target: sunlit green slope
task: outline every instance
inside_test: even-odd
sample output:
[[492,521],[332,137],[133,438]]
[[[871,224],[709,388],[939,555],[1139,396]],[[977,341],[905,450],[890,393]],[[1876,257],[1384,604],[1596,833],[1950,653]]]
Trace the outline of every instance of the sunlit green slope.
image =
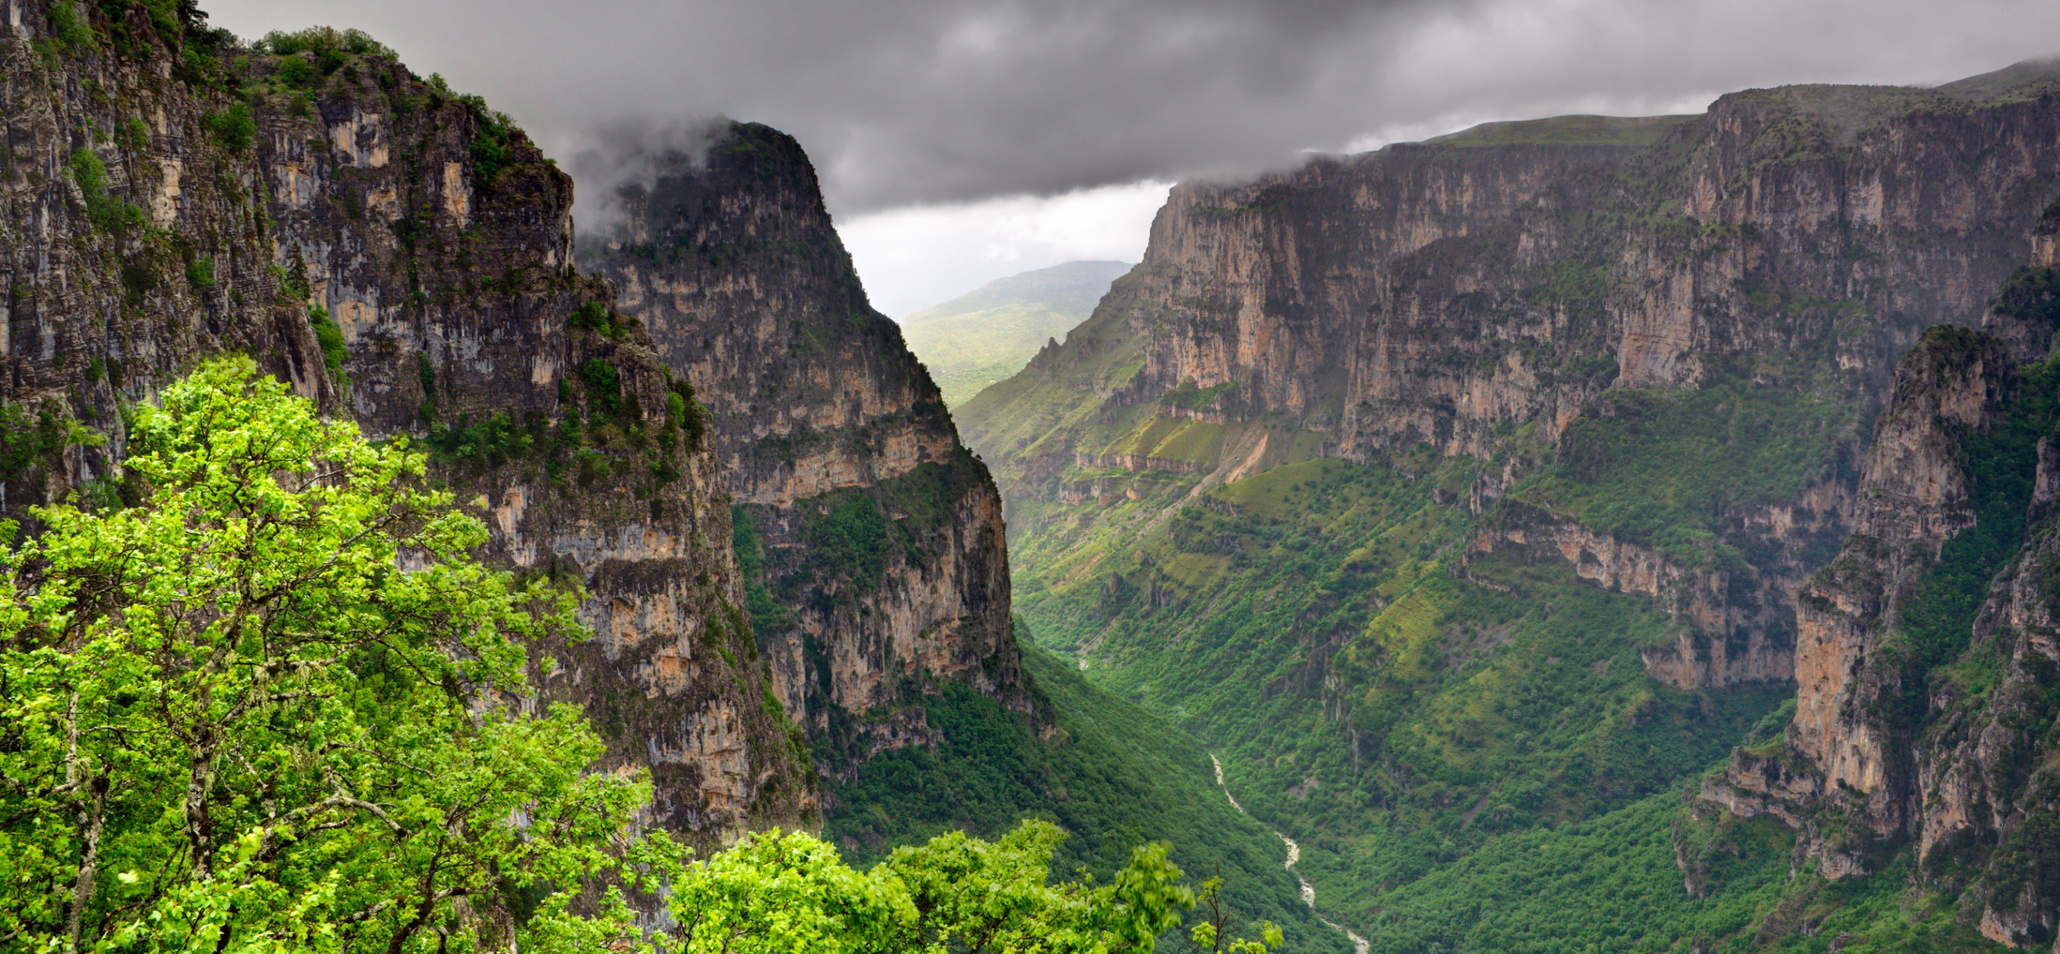
[[998,280],[972,293],[899,319],[905,340],[930,371],[948,405],[956,408],[981,390],[1014,374],[1050,340],[1061,338],[1087,318],[1112,281],[1131,269],[1130,263],[1079,260]]

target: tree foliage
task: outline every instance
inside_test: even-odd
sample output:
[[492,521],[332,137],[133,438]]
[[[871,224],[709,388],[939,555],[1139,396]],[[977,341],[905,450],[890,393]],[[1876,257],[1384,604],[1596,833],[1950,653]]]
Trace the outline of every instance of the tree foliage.
[[[136,506],[38,508],[43,533],[0,552],[0,899],[0,952],[621,951],[673,954],[960,952],[1149,952],[1197,901],[1163,844],[1140,846],[1110,880],[1050,881],[1050,861],[1064,834],[1047,822],[1028,822],[992,844],[955,832],[856,871],[829,845],[805,833],[762,832],[699,864],[662,833],[636,833],[632,820],[653,793],[647,778],[586,771],[604,749],[575,707],[538,707],[527,673],[553,665],[524,649],[544,636],[578,639],[577,594],[513,580],[473,559],[488,532],[426,481],[426,459],[401,441],[374,446],[350,422],[325,420],[245,357],[215,359],[135,413],[127,468],[147,491]],[[669,899],[673,931],[638,930],[622,888]],[[1262,954],[1279,939],[1223,940],[1219,917],[1191,933],[1198,950]]]
[[[423,483],[424,459],[401,444],[375,448],[349,422],[325,421],[243,357],[215,360],[164,393],[162,408],[138,407],[127,466],[152,489],[144,506],[98,513],[63,505],[36,512],[49,530],[4,558],[0,616],[0,888],[0,950],[457,950],[512,934],[522,898],[572,885],[612,865],[610,847],[650,790],[645,781],[583,772],[603,750],[575,709],[530,705],[523,639],[577,631],[572,595],[515,583],[471,558],[487,531]],[[565,934],[566,907],[547,904],[526,930]]]
[[[1085,875],[1078,880],[1050,883],[1049,862],[1065,835],[1051,823],[1032,820],[991,843],[954,831],[921,845],[899,848],[885,861],[863,872],[844,865],[834,847],[804,833],[760,833],[673,878],[671,909],[681,929],[660,948],[692,954],[779,954],[796,950],[824,954],[978,954],[1109,954],[1153,951],[1160,936],[1181,924],[1183,912],[1198,902],[1163,843],[1137,847],[1124,867],[1102,884]],[[1278,930],[1267,923],[1259,941],[1228,937],[1220,915],[1192,929],[1190,951],[1264,954],[1281,943]],[[1213,880],[1200,895],[1211,913],[1219,915]]]

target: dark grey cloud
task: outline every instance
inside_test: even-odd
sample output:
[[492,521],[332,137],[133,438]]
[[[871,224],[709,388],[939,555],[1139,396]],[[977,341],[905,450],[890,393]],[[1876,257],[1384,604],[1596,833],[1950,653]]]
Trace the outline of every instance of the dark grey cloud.
[[1432,135],[1458,123],[1568,111],[1638,112],[1697,107],[1730,88],[1803,81],[1939,82],[2060,48],[2060,5],[2046,0],[1385,0],[433,0],[203,0],[219,24],[246,34],[316,23],[363,27],[395,47],[421,72],[440,71],[456,86],[485,94],[562,157],[629,136],[637,121],[662,130],[687,129],[716,114],[766,122],[796,134],[817,160],[833,207],[845,213],[1020,193],[1052,194],[1090,186],[1279,164],[1304,149],[1333,150],[1402,135]]
[[630,186],[652,187],[662,172],[675,167],[681,159],[698,165],[726,124],[720,117],[705,119],[680,117],[620,116],[594,122],[583,129],[565,167],[575,178],[575,219],[583,232],[603,236],[624,219],[620,190]]

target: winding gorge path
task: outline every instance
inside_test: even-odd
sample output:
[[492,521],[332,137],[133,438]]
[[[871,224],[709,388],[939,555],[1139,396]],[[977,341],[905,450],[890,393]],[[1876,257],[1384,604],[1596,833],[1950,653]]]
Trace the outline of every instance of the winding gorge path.
[[[1295,841],[1276,830],[1271,832],[1282,841],[1286,848],[1285,868],[1298,879],[1301,898],[1318,920],[1330,928],[1343,934],[1352,942],[1357,954],[1368,954],[1370,945],[1367,939],[1316,912],[1314,886],[1294,868],[1299,860],[1299,846]],[[1250,817],[1237,800],[1228,791],[1220,761],[1212,752],[1210,755],[1216,782],[1234,809]]]

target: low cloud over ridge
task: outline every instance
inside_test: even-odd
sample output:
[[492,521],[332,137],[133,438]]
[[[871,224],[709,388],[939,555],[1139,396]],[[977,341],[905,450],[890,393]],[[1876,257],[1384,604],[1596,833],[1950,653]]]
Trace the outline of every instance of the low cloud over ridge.
[[1334,150],[1441,132],[1467,122],[1572,111],[1627,113],[1699,109],[1711,95],[1734,88],[1806,81],[1936,83],[2048,52],[2060,30],[2060,7],[2047,0],[1976,0],[1948,5],[1912,0],[1736,0],[1722,4],[1669,0],[883,0],[846,4],[804,0],[583,0],[206,0],[218,23],[247,34],[324,22],[364,28],[398,48],[412,65],[484,94],[524,123],[556,156],[575,157],[611,136],[638,138],[630,117],[666,117],[656,129],[682,129],[718,114],[766,122],[797,135],[818,162],[832,206],[844,214],[1019,194],[1048,195],[1111,184],[1280,165],[1306,149]]

